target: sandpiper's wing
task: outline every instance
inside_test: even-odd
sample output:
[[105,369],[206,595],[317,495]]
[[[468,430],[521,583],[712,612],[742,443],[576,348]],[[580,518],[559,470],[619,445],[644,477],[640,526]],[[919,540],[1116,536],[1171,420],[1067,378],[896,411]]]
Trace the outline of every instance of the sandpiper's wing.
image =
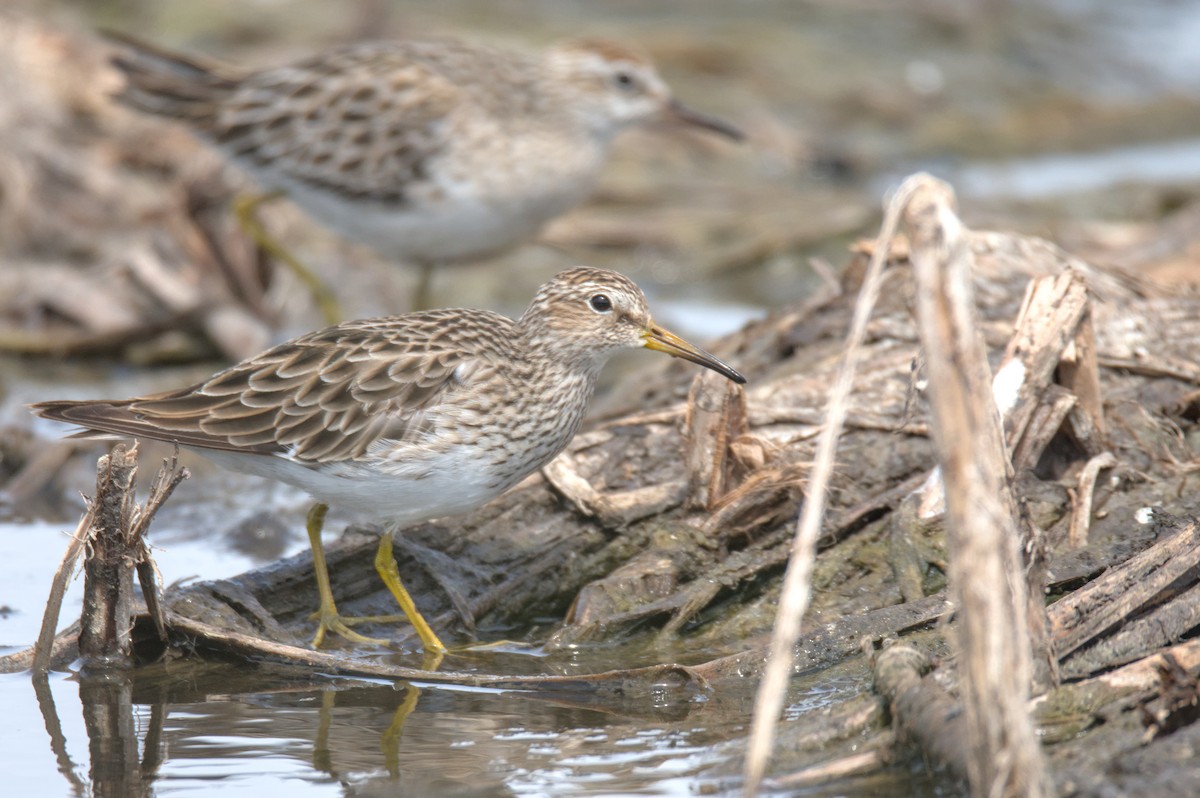
[[[202,383],[179,391],[122,401],[53,401],[30,406],[37,415],[85,427],[82,437],[138,436],[199,448],[251,454],[278,455],[313,464],[352,460],[363,456],[377,441],[419,443],[431,433],[430,419],[440,405],[497,373],[485,351],[487,340],[475,337],[444,310],[402,317],[350,322],[297,338],[225,370]],[[512,325],[511,319],[479,311],[483,325]]]
[[405,202],[406,187],[427,180],[431,160],[439,156],[446,138],[438,132],[464,104],[465,91],[445,76],[437,63],[425,56],[428,43],[384,42],[351,45],[281,67],[242,72],[166,51],[122,35],[110,34],[123,48],[112,60],[127,78],[119,99],[137,109],[186,121],[193,131],[265,178],[284,178],[355,198],[396,204]]

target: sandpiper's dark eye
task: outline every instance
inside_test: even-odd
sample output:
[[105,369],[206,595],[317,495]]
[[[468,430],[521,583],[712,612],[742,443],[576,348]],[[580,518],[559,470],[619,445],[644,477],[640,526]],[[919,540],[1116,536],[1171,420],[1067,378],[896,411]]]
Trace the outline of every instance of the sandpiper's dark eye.
[[615,84],[620,88],[624,90],[630,90],[636,87],[636,80],[630,73],[621,71],[615,74],[613,79]]
[[612,303],[608,296],[601,294],[597,294],[590,298],[589,303],[592,309],[600,313],[609,313],[612,309]]

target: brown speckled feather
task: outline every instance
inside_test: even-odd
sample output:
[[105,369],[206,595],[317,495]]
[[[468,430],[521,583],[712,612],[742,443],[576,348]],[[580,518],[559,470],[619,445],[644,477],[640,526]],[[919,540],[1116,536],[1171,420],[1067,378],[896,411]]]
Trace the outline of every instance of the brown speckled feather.
[[138,109],[187,121],[193,130],[232,157],[275,169],[289,178],[348,197],[398,204],[405,200],[405,186],[428,178],[430,163],[444,148],[438,130],[469,98],[466,90],[452,81],[427,43],[383,43],[350,46],[285,66],[243,73],[169,53],[127,37],[118,37],[125,50],[113,60],[128,79],[119,99]]
[[[116,402],[45,402],[32,407],[40,415],[105,433],[149,438],[202,448],[249,454],[281,454],[308,464],[333,463],[360,458],[376,443],[417,443],[428,431],[426,411],[440,404],[453,405],[458,391],[471,390],[474,377],[492,372],[486,365],[502,353],[497,337],[514,324],[510,319],[483,311],[434,311],[402,317],[347,323],[297,338],[232,367],[195,386],[164,394]],[[464,312],[480,324],[446,325]]]

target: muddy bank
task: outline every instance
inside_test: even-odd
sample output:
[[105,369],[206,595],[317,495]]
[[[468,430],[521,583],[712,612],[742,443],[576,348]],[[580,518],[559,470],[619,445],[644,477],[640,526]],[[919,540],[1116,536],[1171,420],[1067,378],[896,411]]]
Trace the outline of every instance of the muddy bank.
[[[403,626],[367,626],[366,631],[395,641],[390,648],[309,651],[314,578],[307,553],[239,577],[166,592],[168,644],[164,650],[147,618],[133,628],[147,665],[165,655],[185,671],[196,658],[250,662],[270,672],[344,675],[507,690],[637,712],[648,700],[677,721],[743,715],[765,658],[765,642],[821,416],[820,402],[836,368],[858,272],[851,261],[837,289],[777,313],[713,347],[751,378],[746,391],[673,367],[636,377],[556,462],[499,500],[466,518],[419,525],[396,535],[399,566],[424,613],[451,646],[506,640],[498,652],[466,648],[430,671]],[[1051,360],[1038,367],[1010,447],[1018,475],[1013,489],[1044,548],[1051,664],[1036,711],[1059,790],[1087,795],[1115,779],[1110,762],[1168,762],[1187,738],[1200,655],[1186,637],[1198,623],[1192,589],[1200,559],[1194,540],[1193,440],[1197,298],[1119,270],[1087,264],[1043,241],[1005,233],[970,232],[982,334],[993,352],[1007,350],[1030,280],[1082,288],[1046,306],[1065,313],[1074,301],[1094,329],[1093,383],[1073,381]],[[869,695],[877,644],[893,637],[942,668],[916,664],[908,701],[925,710],[954,698],[953,668],[944,530],[920,508],[934,461],[913,368],[919,362],[910,269],[902,240],[895,247],[856,382],[815,573],[813,607],[796,653],[796,675],[832,668],[856,682],[853,699],[835,703],[821,720],[798,714],[784,729],[776,769],[798,783],[813,779],[812,768],[842,760],[850,739],[874,753],[854,769],[867,774],[906,760],[926,721],[896,707],[897,687],[884,691],[895,717],[918,728],[897,737]],[[378,530],[352,528],[328,551],[339,606],[352,614],[380,615],[394,609],[372,566]],[[1192,776],[1161,765],[1164,780],[1181,784]],[[731,735],[728,764],[738,761],[739,735]],[[68,632],[59,661],[75,657]]]

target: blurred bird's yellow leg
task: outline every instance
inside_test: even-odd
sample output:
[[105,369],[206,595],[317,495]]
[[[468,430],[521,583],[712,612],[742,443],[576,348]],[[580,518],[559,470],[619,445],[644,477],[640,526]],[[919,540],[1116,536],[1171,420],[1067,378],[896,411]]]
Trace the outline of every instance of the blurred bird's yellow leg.
[[365,636],[351,630],[338,613],[334,600],[321,538],[321,533],[328,508],[325,504],[317,503],[309,511],[306,525],[313,556],[314,567],[320,599],[320,606],[317,613],[318,628],[312,641],[313,648],[320,648],[327,632],[331,631],[352,642],[371,644],[385,644],[389,641]]
[[394,597],[421,640],[426,652],[440,654],[446,652],[446,648],[420,613],[401,581],[397,565],[393,553],[393,545],[391,531],[387,530],[382,536],[375,563],[379,575]]
[[427,310],[431,308],[432,298],[432,286],[435,266],[428,263],[421,263],[416,266],[418,273],[417,283],[413,291],[410,311],[416,311]]
[[327,325],[332,325],[341,321],[341,311],[335,296],[317,276],[286,249],[283,245],[267,232],[257,214],[257,210],[261,205],[284,196],[284,192],[277,191],[258,195],[241,195],[234,200],[233,210],[239,225],[263,250],[290,270],[308,290],[318,306]]

